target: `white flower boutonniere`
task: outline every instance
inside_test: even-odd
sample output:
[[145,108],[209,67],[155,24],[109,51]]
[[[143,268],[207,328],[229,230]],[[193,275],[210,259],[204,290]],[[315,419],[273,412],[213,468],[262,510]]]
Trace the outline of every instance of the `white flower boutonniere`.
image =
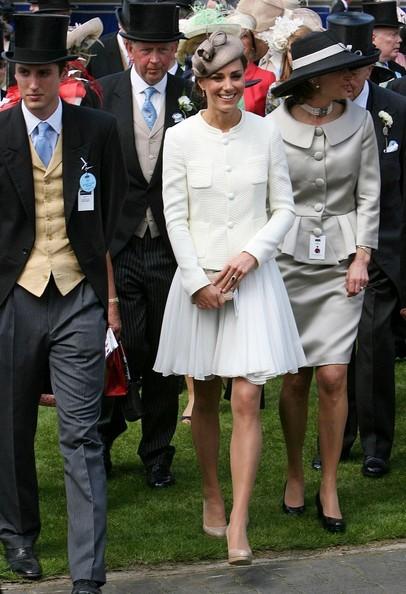
[[386,112],[382,110],[378,112],[378,116],[380,119],[383,125],[383,130],[382,130],[385,140],[385,153],[388,147],[388,140],[389,128],[391,128],[393,124],[393,119],[391,115]]
[[187,95],[183,95],[178,98],[178,104],[180,112],[173,113],[172,118],[175,124],[180,123],[184,119],[186,119],[187,115],[196,109],[194,104]]

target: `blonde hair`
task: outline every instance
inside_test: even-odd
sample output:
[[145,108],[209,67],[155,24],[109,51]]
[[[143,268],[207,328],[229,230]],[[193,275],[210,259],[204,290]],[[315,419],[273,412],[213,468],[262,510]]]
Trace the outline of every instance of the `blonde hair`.
[[312,29],[305,25],[300,25],[296,31],[289,36],[287,46],[282,59],[281,71],[280,80],[281,82],[286,80],[290,77],[292,70],[291,62],[290,57],[290,49],[292,44],[299,39],[304,37],[311,33]]

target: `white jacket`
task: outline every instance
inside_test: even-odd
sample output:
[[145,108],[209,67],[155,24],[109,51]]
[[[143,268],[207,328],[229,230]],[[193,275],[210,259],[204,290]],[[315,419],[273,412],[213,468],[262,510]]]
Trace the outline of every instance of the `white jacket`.
[[210,283],[203,269],[221,270],[230,259],[243,251],[249,252],[256,258],[259,264],[275,256],[277,248],[294,221],[295,212],[286,158],[282,140],[275,124],[252,113],[243,112],[240,122],[228,132],[224,133],[206,123],[200,113],[167,130],[164,143],[163,164],[163,196],[165,217],[169,236],[181,274],[183,286],[189,295]]

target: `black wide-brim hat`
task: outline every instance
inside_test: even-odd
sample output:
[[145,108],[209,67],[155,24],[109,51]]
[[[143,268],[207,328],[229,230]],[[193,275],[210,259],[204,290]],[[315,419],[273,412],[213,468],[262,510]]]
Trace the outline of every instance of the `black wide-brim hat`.
[[179,8],[176,4],[157,2],[152,3],[144,2],[127,2],[128,16],[123,23],[125,30],[119,33],[125,38],[134,41],[157,42],[170,42],[179,40],[184,38],[184,34],[179,31]]
[[373,45],[372,38],[375,20],[373,16],[367,13],[347,11],[345,12],[331,13],[327,18],[327,28],[332,33],[335,38],[353,52],[360,52],[365,56],[370,56],[374,58],[375,62],[379,60],[380,51]]
[[377,61],[375,54],[365,56],[359,53],[352,52],[348,49],[333,36],[330,31],[317,31],[303,37],[294,42],[291,47],[292,61],[292,72],[289,79],[279,84],[272,88],[272,94],[276,97],[289,95],[297,85],[314,77],[345,69],[354,69],[369,65]]
[[385,1],[373,2],[362,2],[362,11],[373,16],[375,20],[375,27],[383,27],[398,28],[404,24],[398,20],[397,11],[397,4],[396,0],[383,0]]
[[16,14],[14,18],[15,29],[14,32],[14,47],[12,51],[7,51],[2,53],[2,57],[13,63],[30,64],[46,64],[62,62],[76,59],[77,55],[68,54],[67,46],[67,34],[69,22],[69,16],[65,15],[38,15],[34,13],[29,13],[25,14]]

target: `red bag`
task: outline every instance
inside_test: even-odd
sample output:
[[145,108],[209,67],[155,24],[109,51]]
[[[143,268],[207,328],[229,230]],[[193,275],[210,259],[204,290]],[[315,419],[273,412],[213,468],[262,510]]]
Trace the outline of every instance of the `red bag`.
[[121,342],[119,342],[118,347],[106,358],[106,364],[104,395],[110,397],[122,397],[127,395],[129,382],[130,382],[130,375],[127,360]]

